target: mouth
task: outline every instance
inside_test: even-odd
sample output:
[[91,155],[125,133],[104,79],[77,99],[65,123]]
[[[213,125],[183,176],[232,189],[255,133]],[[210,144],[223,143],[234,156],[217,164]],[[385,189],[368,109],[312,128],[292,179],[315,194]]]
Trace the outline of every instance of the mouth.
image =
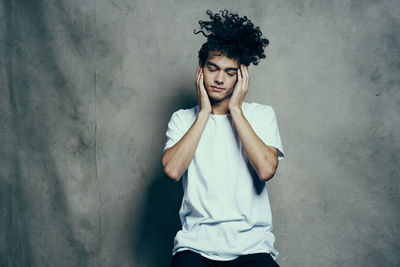
[[211,88],[214,90],[212,91],[218,92],[222,92],[220,91],[224,90],[224,88],[215,86],[211,86]]

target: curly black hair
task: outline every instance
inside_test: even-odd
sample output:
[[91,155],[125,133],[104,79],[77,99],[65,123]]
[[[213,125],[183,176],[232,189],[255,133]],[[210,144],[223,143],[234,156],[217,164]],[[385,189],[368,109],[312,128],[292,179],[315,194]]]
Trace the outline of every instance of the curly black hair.
[[209,9],[205,13],[210,17],[211,21],[199,21],[200,29],[197,33],[195,29],[194,33],[197,34],[201,33],[207,38],[207,42],[203,44],[199,52],[199,60],[201,65],[203,66],[208,58],[210,51],[215,51],[224,54],[228,57],[238,59],[240,64],[248,66],[252,63],[256,66],[258,64],[260,59],[265,58],[264,49],[269,43],[269,40],[265,38],[261,38],[262,33],[258,27],[254,27],[254,24],[245,16],[240,18],[238,14],[231,13],[226,10],[222,10],[218,13],[213,14]]

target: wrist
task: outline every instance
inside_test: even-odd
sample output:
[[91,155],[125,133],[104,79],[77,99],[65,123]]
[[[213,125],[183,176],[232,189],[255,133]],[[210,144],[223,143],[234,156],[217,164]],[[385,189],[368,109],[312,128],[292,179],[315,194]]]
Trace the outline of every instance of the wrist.
[[240,106],[229,106],[230,113],[233,115],[239,114],[242,113],[242,110]]
[[208,118],[211,114],[211,110],[209,110],[201,109],[198,114],[198,117],[204,117]]

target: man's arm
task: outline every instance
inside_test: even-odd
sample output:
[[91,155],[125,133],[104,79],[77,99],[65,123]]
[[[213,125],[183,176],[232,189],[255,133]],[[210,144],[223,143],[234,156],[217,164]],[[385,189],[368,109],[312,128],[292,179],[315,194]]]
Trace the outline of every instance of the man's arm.
[[267,181],[275,174],[278,164],[278,152],[275,147],[266,145],[256,134],[243,114],[241,108],[243,100],[248,90],[249,77],[248,68],[242,65],[237,73],[238,77],[237,83],[229,103],[229,109],[236,128],[248,157],[251,164],[262,181]]
[[196,150],[201,136],[210,115],[208,114],[199,112],[198,116],[193,124],[183,137],[173,146],[165,150],[164,154],[162,158],[162,164],[164,171],[167,175],[169,177],[174,180],[178,180],[188,167],[191,161]]
[[275,147],[266,145],[256,134],[247,120],[240,109],[231,110],[231,115],[238,133],[242,142],[244,148],[251,164],[256,171],[258,175],[263,181],[267,181],[275,174],[278,164],[278,153]]
[[172,179],[177,181],[186,170],[190,163],[196,150],[202,134],[211,113],[211,105],[206,91],[204,87],[202,69],[199,65],[196,72],[196,87],[199,104],[199,112],[195,121],[193,124],[181,139],[173,146],[165,150],[161,160],[164,172]]

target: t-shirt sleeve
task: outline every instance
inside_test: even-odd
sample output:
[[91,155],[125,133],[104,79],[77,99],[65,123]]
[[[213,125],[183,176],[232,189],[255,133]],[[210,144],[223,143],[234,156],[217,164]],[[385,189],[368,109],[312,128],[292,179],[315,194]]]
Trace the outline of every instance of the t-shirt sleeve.
[[273,146],[278,149],[278,160],[284,159],[284,153],[278,126],[274,109],[272,107],[268,106],[264,111],[259,113],[257,120],[258,124],[258,130],[257,134],[264,143],[270,146]]
[[166,132],[166,143],[163,150],[164,151],[168,148],[169,148],[175,145],[183,136],[186,132],[186,124],[184,120],[178,110],[172,114],[171,118],[168,124],[168,128]]

